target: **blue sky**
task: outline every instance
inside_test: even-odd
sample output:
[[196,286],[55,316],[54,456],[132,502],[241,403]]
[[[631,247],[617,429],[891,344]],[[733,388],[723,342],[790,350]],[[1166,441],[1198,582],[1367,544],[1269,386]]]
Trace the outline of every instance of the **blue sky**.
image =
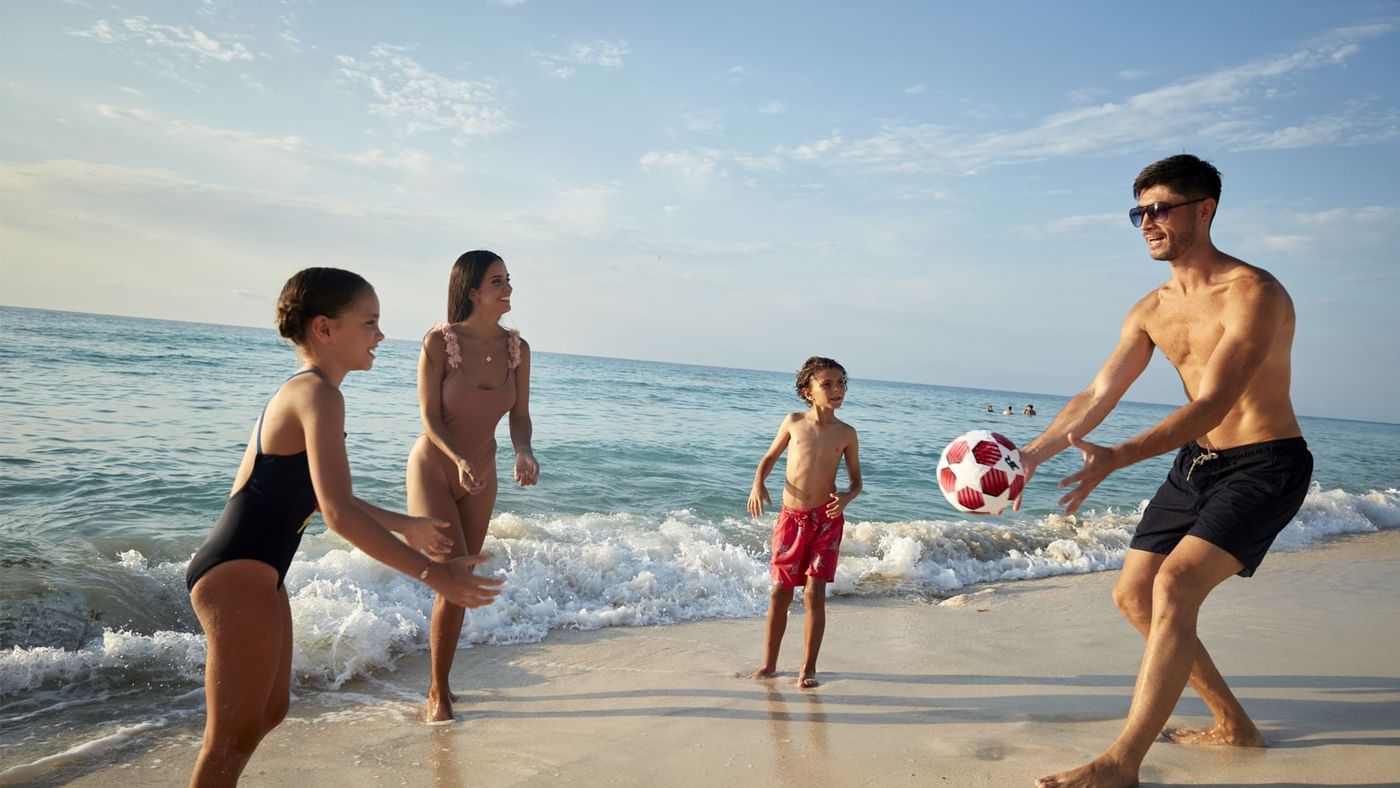
[[[1185,150],[1214,161],[1225,177],[1214,239],[1221,248],[1274,272],[1293,293],[1299,316],[1293,399],[1301,414],[1397,421],[1400,361],[1394,334],[1400,289],[1395,243],[1400,237],[1400,6],[1393,2],[939,3],[708,2],[683,4],[464,0],[438,3],[206,2],[107,3],[70,1],[0,5],[0,300],[7,304],[247,325],[268,325],[280,283],[304,265],[336,265],[364,273],[379,289],[390,336],[411,339],[444,316],[449,265],[462,250],[488,247],[506,258],[518,289],[511,320],[538,350],[787,371],[813,353],[838,357],[856,377],[1062,394],[1082,389],[1113,345],[1127,307],[1168,276],[1127,221],[1132,179],[1145,163]],[[1173,404],[1184,398],[1173,371],[1159,357],[1128,398]]]

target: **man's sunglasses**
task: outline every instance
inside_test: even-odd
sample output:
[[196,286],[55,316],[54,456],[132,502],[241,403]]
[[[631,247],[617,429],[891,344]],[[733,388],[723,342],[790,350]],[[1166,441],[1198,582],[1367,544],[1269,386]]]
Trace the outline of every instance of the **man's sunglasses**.
[[1129,210],[1128,215],[1133,227],[1141,227],[1145,215],[1155,222],[1167,219],[1171,209],[1201,202],[1209,197],[1174,203],[1157,202],[1142,206],[1137,206]]

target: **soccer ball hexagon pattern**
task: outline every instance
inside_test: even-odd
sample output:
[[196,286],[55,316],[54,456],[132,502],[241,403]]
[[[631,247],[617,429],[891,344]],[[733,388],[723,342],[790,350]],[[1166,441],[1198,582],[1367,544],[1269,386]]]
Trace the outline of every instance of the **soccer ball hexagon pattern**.
[[953,440],[942,452],[937,469],[939,487],[951,505],[962,513],[998,515],[1021,494],[1025,483],[1025,474],[1019,451],[1013,442],[1001,434],[985,430],[972,430]]

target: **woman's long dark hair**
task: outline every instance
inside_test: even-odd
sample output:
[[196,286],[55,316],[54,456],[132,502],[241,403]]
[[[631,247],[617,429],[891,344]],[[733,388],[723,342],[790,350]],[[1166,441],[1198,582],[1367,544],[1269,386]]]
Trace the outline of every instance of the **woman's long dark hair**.
[[472,312],[473,305],[469,297],[470,290],[481,287],[485,272],[491,264],[502,258],[489,250],[476,250],[464,253],[455,262],[450,276],[447,315],[448,321],[454,323],[466,320]]

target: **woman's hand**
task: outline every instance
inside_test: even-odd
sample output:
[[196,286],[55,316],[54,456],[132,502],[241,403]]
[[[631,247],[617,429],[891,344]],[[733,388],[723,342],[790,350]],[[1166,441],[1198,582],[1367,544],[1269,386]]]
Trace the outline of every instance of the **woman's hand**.
[[478,494],[484,490],[486,486],[484,480],[479,480],[471,463],[464,459],[458,459],[457,464],[459,476],[459,482],[468,494],[474,495]]
[[514,477],[517,483],[522,486],[529,486],[534,485],[538,482],[539,472],[539,464],[535,457],[530,449],[517,450],[514,469]]
[[431,559],[437,561],[447,560],[452,554],[453,542],[448,534],[452,524],[445,521],[429,517],[410,517],[402,529],[402,534],[409,545]]

